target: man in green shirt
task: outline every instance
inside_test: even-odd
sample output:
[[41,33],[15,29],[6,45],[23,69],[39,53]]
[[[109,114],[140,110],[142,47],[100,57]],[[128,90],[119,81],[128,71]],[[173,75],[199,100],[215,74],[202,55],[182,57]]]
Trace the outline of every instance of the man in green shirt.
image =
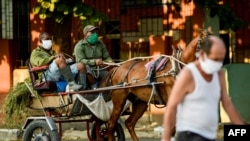
[[[87,73],[93,75],[88,75],[88,80],[91,79],[89,76],[96,76],[94,77],[98,80],[100,80],[103,78],[107,75],[107,71],[105,70],[101,70],[99,71],[99,75],[98,77],[98,73],[93,70],[95,70],[103,66],[104,62],[112,62],[112,58],[110,57],[109,53],[106,48],[106,47],[103,42],[98,39],[98,35],[97,32],[99,29],[99,27],[96,27],[92,25],[86,25],[83,30],[84,38],[78,42],[75,46],[74,50],[74,54],[76,61],[82,63],[86,65]],[[94,88],[96,87],[95,85],[96,83],[90,87]]]
[[[30,59],[30,61],[33,67],[37,66],[41,66],[48,65],[49,69],[45,71],[45,78],[41,78],[43,82],[45,79],[49,81],[59,81],[59,79],[63,77],[60,76],[63,76],[68,82],[70,91],[71,90],[77,90],[81,88],[83,86],[87,84],[85,83],[84,82],[84,80],[79,80],[80,84],[81,85],[76,84],[74,77],[77,73],[82,74],[86,72],[86,69],[83,64],[79,63],[75,63],[75,64],[69,66],[66,62],[65,56],[62,54],[56,54],[54,50],[52,50],[52,41],[50,35],[46,32],[42,32],[39,36],[40,45],[32,51]],[[86,83],[86,77],[85,80]]]

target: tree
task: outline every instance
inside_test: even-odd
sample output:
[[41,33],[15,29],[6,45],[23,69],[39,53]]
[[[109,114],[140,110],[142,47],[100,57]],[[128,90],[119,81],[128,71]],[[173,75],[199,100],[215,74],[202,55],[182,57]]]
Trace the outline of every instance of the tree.
[[102,21],[106,21],[108,18],[106,14],[97,11],[88,5],[83,3],[82,0],[37,0],[37,2],[33,8],[33,13],[39,15],[40,20],[41,19],[46,19],[50,21],[55,21],[53,22],[48,22],[50,23],[49,27],[53,27],[50,29],[53,30],[53,42],[60,47],[59,51],[61,51],[65,53],[70,54],[72,53],[71,40],[71,36],[72,18],[77,18],[80,23],[81,21],[81,27],[75,27],[78,28],[82,28],[86,25],[90,24],[95,25],[101,25]]
[[[242,27],[246,27],[247,26],[247,22],[239,18],[234,12],[230,10],[230,5],[229,3],[221,4],[220,3],[221,0],[193,0],[195,4],[196,5],[200,8],[205,10],[208,9],[209,9],[210,13],[209,12],[210,17],[213,17],[217,15],[219,18],[221,23],[220,25],[222,26],[221,29],[230,30],[236,31]],[[240,3],[241,0],[239,0]]]
[[56,20],[54,21],[58,23],[63,23],[66,17],[71,16],[79,18],[79,20],[81,20],[83,26],[87,25],[88,24],[94,24],[98,23],[100,25],[103,20],[107,20],[108,18],[106,14],[99,12],[94,9],[86,4],[83,3],[82,0],[73,0],[75,1],[67,0],[37,0],[37,4],[33,7],[33,10],[34,14],[39,14],[40,19],[52,18]]

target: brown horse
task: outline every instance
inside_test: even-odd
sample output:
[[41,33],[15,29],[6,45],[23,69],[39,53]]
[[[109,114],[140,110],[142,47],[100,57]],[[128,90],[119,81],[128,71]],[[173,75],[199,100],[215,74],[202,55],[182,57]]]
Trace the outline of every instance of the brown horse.
[[[115,124],[120,116],[126,101],[132,95],[135,99],[132,100],[132,111],[128,118],[125,122],[125,124],[131,136],[134,141],[138,141],[134,128],[137,122],[145,112],[149,103],[160,104],[166,105],[170,92],[175,81],[175,75],[179,72],[175,63],[180,64],[178,60],[186,64],[195,60],[196,56],[195,54],[199,48],[199,43],[203,37],[208,35],[201,32],[200,36],[192,40],[185,50],[183,50],[181,54],[177,60],[172,60],[170,56],[169,59],[166,63],[164,68],[155,72],[155,68],[148,70],[144,67],[149,61],[137,60],[133,60],[123,63],[120,67],[114,68],[110,77],[111,83],[113,86],[120,85],[124,85],[128,86],[149,84],[150,85],[129,88],[123,89],[113,90],[111,96],[113,102],[114,108],[110,119],[108,122],[108,128],[107,135],[109,141],[113,141],[114,139],[113,135]],[[164,83],[162,84],[155,84],[157,83]],[[177,66],[183,66],[179,65]]]

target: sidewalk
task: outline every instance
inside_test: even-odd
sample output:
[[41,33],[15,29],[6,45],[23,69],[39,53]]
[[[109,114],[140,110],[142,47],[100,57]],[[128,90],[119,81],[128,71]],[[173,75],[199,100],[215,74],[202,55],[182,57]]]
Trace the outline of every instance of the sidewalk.
[[[161,137],[161,133],[163,132],[161,125],[160,127],[157,122],[152,122],[150,123],[147,116],[143,116],[138,122],[136,125],[135,130],[137,135],[140,140],[141,141],[160,141]],[[85,128],[85,123],[81,123],[81,125],[78,123],[65,123],[65,125],[63,125],[63,132],[62,141],[88,141],[86,127]],[[10,130],[4,129],[0,129],[0,141],[21,141],[22,135],[20,130],[14,129]],[[218,140],[216,141],[223,141],[223,126],[220,126],[218,132],[217,136]],[[125,127],[126,126],[122,123],[122,124],[124,130],[126,141],[131,141],[131,139],[130,135]],[[122,122],[127,118],[126,117],[126,116],[122,116]]]

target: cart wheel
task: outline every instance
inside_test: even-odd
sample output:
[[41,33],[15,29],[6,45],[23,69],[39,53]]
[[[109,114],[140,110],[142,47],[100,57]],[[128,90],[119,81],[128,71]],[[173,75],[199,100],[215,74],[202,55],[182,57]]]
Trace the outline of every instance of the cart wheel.
[[42,120],[34,120],[28,125],[24,132],[23,139],[23,141],[59,141],[60,139],[59,135],[57,131],[58,130],[51,131],[46,121]]
[[[115,141],[125,141],[125,138],[124,131],[120,123],[117,123],[114,134],[115,138]],[[106,122],[102,122],[101,124],[100,122],[100,135],[104,140],[105,141],[109,141],[107,140],[109,139],[103,137],[104,136],[104,135],[107,130],[107,126],[108,126]],[[91,137],[92,139],[96,139],[96,129],[97,127],[96,122],[94,122],[91,129]]]

